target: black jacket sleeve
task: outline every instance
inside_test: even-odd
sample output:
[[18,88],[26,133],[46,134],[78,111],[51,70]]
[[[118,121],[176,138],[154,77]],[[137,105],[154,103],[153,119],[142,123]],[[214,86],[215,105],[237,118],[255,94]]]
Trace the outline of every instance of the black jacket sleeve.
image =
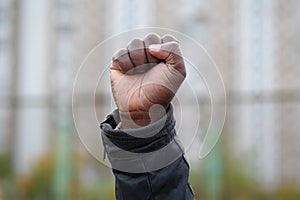
[[173,112],[172,105],[170,105],[165,116],[151,125],[134,129],[116,129],[117,125],[120,121],[118,110],[116,110],[106,118],[106,120],[100,124],[103,143],[105,150],[112,166],[116,181],[116,200],[193,200],[194,196],[191,188],[188,182],[189,170],[189,166],[184,156],[184,152],[181,144],[176,134],[175,128],[175,121],[173,117]]

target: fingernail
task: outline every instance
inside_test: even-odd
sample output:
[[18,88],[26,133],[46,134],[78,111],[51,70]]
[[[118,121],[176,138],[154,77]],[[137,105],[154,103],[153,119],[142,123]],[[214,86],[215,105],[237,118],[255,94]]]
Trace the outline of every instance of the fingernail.
[[153,44],[149,46],[149,49],[152,51],[159,51],[161,47],[161,45],[159,44]]

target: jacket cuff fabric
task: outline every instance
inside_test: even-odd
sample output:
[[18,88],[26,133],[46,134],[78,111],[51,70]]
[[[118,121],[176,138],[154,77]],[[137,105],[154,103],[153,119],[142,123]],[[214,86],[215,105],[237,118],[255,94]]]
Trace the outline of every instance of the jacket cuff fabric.
[[183,148],[176,134],[175,127],[175,121],[173,115],[173,106],[170,104],[165,115],[159,120],[147,126],[131,129],[115,129],[120,122],[120,118],[118,110],[115,110],[107,116],[106,120],[100,124],[102,139],[105,151],[107,154],[111,164],[114,169],[124,171],[135,173],[141,173],[160,169],[168,165],[183,155]]

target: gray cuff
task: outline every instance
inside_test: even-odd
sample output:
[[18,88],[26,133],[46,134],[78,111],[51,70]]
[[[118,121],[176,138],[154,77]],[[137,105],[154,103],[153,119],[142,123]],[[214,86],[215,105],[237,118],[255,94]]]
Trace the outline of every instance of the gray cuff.
[[105,121],[101,123],[102,137],[104,147],[113,168],[117,170],[135,173],[140,173],[158,170],[170,164],[177,159],[183,154],[183,149],[174,129],[175,125],[175,121],[173,117],[173,110],[172,105],[170,105],[165,116],[154,123],[147,126],[135,129],[128,129],[124,130],[122,129],[116,130],[115,128],[120,120],[117,109],[111,114],[110,114]]

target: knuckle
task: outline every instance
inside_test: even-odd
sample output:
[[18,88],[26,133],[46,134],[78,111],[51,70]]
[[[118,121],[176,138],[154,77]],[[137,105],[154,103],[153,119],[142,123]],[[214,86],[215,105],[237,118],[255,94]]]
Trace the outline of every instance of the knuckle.
[[127,49],[123,48],[119,50],[112,56],[112,60],[114,61],[118,61],[122,60],[122,57],[128,53]]
[[146,35],[144,39],[144,43],[148,46],[152,44],[157,44],[161,43],[161,39],[159,35],[155,33],[150,33]]
[[128,43],[127,47],[129,51],[136,50],[142,48],[144,48],[143,41],[139,38],[135,38],[133,39]]
[[112,58],[113,64],[113,68],[119,69],[124,72],[126,72],[132,68],[133,66],[131,62],[128,54],[128,50],[126,48],[122,48],[115,53]]
[[132,63],[136,66],[141,65],[147,62],[147,61],[145,53],[145,49],[144,44],[142,40],[138,38],[134,38],[134,39],[130,41],[127,47],[130,59],[131,59]]
[[162,49],[167,52],[176,54],[180,52],[179,44],[175,41],[171,41],[171,42],[164,43],[164,45],[162,45]]
[[171,45],[169,46],[172,46],[172,49],[179,48],[179,43],[176,41],[167,42]]
[[172,42],[180,43],[179,42],[174,36],[173,36],[169,34],[165,34],[162,38],[163,43]]

